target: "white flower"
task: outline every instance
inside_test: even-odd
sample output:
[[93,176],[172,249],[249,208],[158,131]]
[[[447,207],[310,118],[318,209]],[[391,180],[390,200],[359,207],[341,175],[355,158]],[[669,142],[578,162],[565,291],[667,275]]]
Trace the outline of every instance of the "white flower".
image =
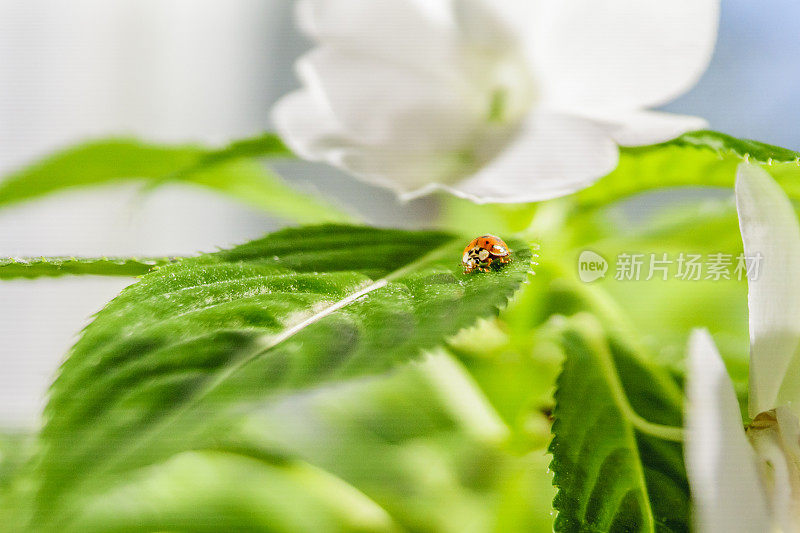
[[800,338],[800,228],[792,205],[780,187],[762,168],[744,163],[739,166],[736,185],[737,208],[746,257],[762,254],[763,260],[757,279],[748,281],[748,299],[751,346],[749,412],[754,421],[745,434],[733,387],[708,332],[698,331],[693,334],[689,349],[690,364],[688,384],[686,463],[694,499],[697,529],[702,532],[747,533],[765,531],[800,532],[800,360],[797,349]]
[[303,88],[284,97],[273,110],[273,122],[288,145],[303,158],[331,163],[370,183],[390,188],[406,200],[440,189],[477,202],[522,202],[554,198],[584,188],[615,168],[618,158],[618,145],[642,145],[663,141],[706,125],[700,118],[645,111],[649,107],[666,103],[691,87],[706,68],[715,43],[719,0],[302,0],[298,6],[300,26],[318,45],[296,64]]

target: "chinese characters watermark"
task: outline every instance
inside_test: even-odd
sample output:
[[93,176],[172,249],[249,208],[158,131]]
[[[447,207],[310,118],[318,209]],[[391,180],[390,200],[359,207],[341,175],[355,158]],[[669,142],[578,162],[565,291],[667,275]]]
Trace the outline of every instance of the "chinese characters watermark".
[[[759,253],[748,255],[741,253],[737,255],[719,252],[706,254],[684,253],[673,254],[663,253],[632,253],[624,252],[617,255],[613,268],[615,281],[649,281],[654,279],[665,281],[672,279],[684,281],[757,280],[763,261],[763,255]],[[580,255],[578,261],[578,273],[581,280],[588,283],[604,277],[609,268],[609,263],[605,258],[593,251],[585,250]]]

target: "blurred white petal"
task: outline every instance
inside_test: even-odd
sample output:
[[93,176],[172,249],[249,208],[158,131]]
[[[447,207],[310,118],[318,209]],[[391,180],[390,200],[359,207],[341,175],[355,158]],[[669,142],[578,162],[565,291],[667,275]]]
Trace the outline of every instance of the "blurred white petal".
[[349,171],[356,177],[365,182],[390,189],[404,199],[420,196],[419,191],[430,187],[432,183],[445,183],[464,173],[465,167],[469,166],[469,162],[465,162],[459,152],[444,153],[430,150],[422,150],[408,151],[402,147],[382,146],[375,147],[359,146],[352,149],[342,150],[335,154],[338,158],[332,163]]
[[[273,118],[280,134],[301,156],[334,164],[371,183],[388,187],[407,199],[440,189],[479,202],[517,202],[547,199],[577,191],[614,169],[618,157],[614,139],[626,144],[645,144],[664,140],[705,125],[699,120],[638,112],[644,104],[662,101],[686,88],[704,67],[716,29],[716,2],[704,1],[664,5],[647,0],[641,3],[619,0],[595,3],[515,0],[303,0],[297,8],[301,26],[319,45],[297,63],[305,95],[278,103]],[[646,51],[631,50],[630,43],[642,38]]]
[[688,90],[702,75],[711,57],[716,39],[720,0],[540,0],[528,34],[531,38],[537,77],[542,80],[545,99],[560,108],[595,110],[631,110],[664,104]]
[[444,77],[456,69],[466,66],[472,48],[484,48],[479,52],[492,54],[499,50],[507,51],[516,44],[516,37],[503,23],[500,17],[482,0],[303,0],[298,3],[297,15],[299,27],[319,43],[356,57],[368,58],[436,76]]
[[456,35],[448,0],[302,0],[297,5],[297,20],[302,30],[318,42],[361,56],[369,56],[414,67],[450,63],[457,51]]
[[435,147],[445,150],[464,144],[472,133],[483,122],[481,103],[470,96],[468,87],[439,79],[427,73],[414,71],[385,62],[339,52],[332,48],[323,45],[300,59],[297,66],[298,72],[306,87],[323,96],[336,119],[355,139],[369,146],[386,145],[440,145]]
[[[590,121],[580,118],[548,113],[535,113],[514,137],[510,144],[485,166],[470,178],[453,184],[439,184],[435,186],[458,196],[478,202],[526,202],[543,200],[562,196],[586,187],[615,168],[618,158],[618,148],[606,133]],[[405,196],[412,197],[430,190],[422,190]]]
[[316,161],[324,159],[324,154],[335,145],[341,145],[344,141],[344,134],[324,99],[314,96],[309,88],[285,95],[271,110],[271,119],[277,129],[283,133],[283,139],[296,154],[305,159]]
[[[432,180],[446,180],[463,171],[463,164],[457,151],[448,159],[445,153],[423,146],[416,149],[412,146],[405,146],[401,143],[391,144],[366,145],[349,136],[327,106],[318,98],[313,97],[307,89],[286,95],[272,110],[272,119],[277,128],[284,133],[284,139],[293,151],[307,160],[325,162],[348,170],[363,181],[388,188],[400,195],[424,187]],[[395,127],[400,128],[400,124],[396,122]],[[414,127],[413,121],[408,127]]]
[[637,111],[626,113],[622,112],[606,116],[594,115],[599,123],[620,146],[638,146],[661,143],[675,138],[689,131],[701,130],[708,126],[707,121],[699,117],[652,111]]
[[769,174],[758,166],[743,163],[738,166],[736,185],[736,197],[740,228],[746,256],[754,257],[760,253],[763,257],[756,280],[748,280],[748,297],[751,351],[750,374],[750,415],[754,416],[783,404],[790,406],[797,414],[800,410],[800,367],[796,356],[800,335],[800,229],[795,212],[785,193]]
[[700,533],[750,533],[769,530],[771,518],[765,492],[756,465],[756,457],[744,431],[739,407],[732,384],[710,335],[704,330],[694,330],[689,341],[689,366],[686,389],[687,393],[685,458],[695,509],[695,526]]

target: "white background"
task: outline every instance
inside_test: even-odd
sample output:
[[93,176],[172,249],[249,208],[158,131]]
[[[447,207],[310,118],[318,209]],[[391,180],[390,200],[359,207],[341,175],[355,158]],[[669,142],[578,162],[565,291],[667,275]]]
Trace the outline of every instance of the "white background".
[[[148,139],[221,143],[230,138],[257,133],[266,129],[269,105],[285,88],[274,85],[275,71],[287,71],[293,52],[283,50],[276,35],[287,18],[288,2],[256,0],[26,0],[0,3],[0,173],[4,174],[40,155],[82,139],[111,134],[134,134]],[[0,255],[82,254],[91,255],[189,253],[252,238],[274,227],[275,223],[199,189],[171,188],[143,198],[133,187],[76,192],[0,211]],[[87,319],[130,280],[87,278],[0,283],[0,426],[34,425],[44,391],[62,357]],[[290,76],[277,76],[290,84]]]

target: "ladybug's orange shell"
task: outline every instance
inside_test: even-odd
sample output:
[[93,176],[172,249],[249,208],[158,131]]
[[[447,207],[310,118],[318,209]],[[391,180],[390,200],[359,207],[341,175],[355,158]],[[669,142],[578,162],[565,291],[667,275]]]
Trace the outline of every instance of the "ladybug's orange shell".
[[[464,254],[476,247],[484,249],[490,253],[490,255],[497,257],[503,257],[509,255],[509,247],[503,240],[496,236],[488,234],[473,239],[464,249]],[[499,253],[493,246],[500,246],[505,251]]]

